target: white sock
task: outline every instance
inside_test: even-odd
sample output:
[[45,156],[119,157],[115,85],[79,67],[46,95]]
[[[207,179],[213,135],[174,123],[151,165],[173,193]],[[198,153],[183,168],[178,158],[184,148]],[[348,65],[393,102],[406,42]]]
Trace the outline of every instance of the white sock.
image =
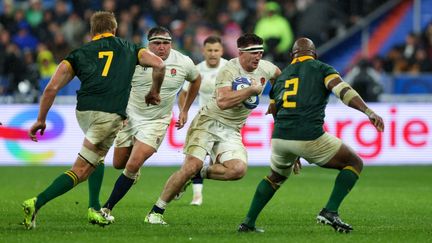
[[126,168],[123,170],[123,174],[127,177],[133,180],[136,180],[137,176],[138,176],[139,172],[135,173],[128,171]]
[[167,202],[163,201],[161,198],[158,198],[157,202],[155,204],[156,206],[162,209],[165,209],[167,205]]
[[193,184],[193,194],[194,196],[197,195],[201,196],[203,187],[203,184]]
[[207,172],[209,168],[209,167],[210,166],[206,165],[201,169],[200,174],[201,178],[205,179],[206,177],[207,179]]

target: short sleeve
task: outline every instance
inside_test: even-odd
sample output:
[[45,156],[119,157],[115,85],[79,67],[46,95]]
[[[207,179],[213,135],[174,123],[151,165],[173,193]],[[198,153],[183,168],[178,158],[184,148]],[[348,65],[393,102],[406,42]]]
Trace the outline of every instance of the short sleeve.
[[77,54],[77,50],[75,50],[73,51],[67,55],[64,59],[65,60],[71,65],[71,67],[74,71],[77,70],[76,67]]
[[323,63],[321,63],[321,73],[323,74],[324,84],[327,86],[328,83],[332,80],[337,77],[340,77],[340,74],[331,66],[327,64]]
[[194,82],[198,77],[199,75],[199,72],[197,68],[193,62],[189,57],[185,56],[186,58],[186,62],[185,64],[187,72],[185,79],[188,81],[190,81],[186,83]]
[[188,81],[184,82],[184,83],[182,87],[183,92],[184,91],[188,91],[189,89],[190,83],[191,82]]
[[227,63],[219,72],[216,78],[215,87],[217,88],[215,89],[220,88],[228,86],[232,86],[232,83],[235,78],[232,71],[231,72],[230,67],[233,68],[231,63]]

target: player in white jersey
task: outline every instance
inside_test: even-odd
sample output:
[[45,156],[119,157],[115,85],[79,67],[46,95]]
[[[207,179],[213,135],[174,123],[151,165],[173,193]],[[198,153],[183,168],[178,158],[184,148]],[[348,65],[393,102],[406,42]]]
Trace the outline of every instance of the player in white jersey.
[[[274,80],[281,73],[280,69],[270,62],[261,59],[263,54],[263,40],[254,34],[244,34],[236,41],[239,49],[239,57],[230,60],[219,72],[216,79],[216,89],[212,98],[199,112],[192,121],[188,131],[184,148],[185,160],[181,169],[171,175],[167,182],[161,195],[145,219],[145,222],[153,224],[167,224],[163,218],[163,214],[168,203],[179,193],[186,182],[199,172],[203,178],[222,180],[239,180],[245,175],[247,168],[247,153],[242,141],[240,131],[251,111],[241,103],[251,96],[261,94],[265,83],[269,80]],[[232,83],[236,78],[242,76],[252,79],[252,86],[239,90],[232,90]],[[208,153],[214,163],[209,166],[204,166],[204,160]]]
[[[216,77],[219,71],[228,61],[222,57],[223,53],[223,47],[221,38],[217,36],[209,36],[204,40],[203,45],[203,55],[205,60],[196,65],[200,73],[202,79],[201,84],[198,95],[199,105],[200,108],[204,106],[211,98],[213,94],[215,89],[215,85]],[[198,206],[202,204],[203,199],[202,195],[203,185],[203,179],[198,176],[194,176],[192,179],[193,198],[190,204]],[[183,104],[185,100],[190,83],[186,81],[181,92],[179,95],[179,104]],[[181,196],[182,192],[176,196],[176,200]]]
[[127,109],[128,121],[124,128],[119,132],[115,140],[115,146],[113,164],[115,168],[120,169],[124,168],[123,172],[117,180],[109,198],[101,210],[106,218],[114,220],[110,213],[113,208],[129,190],[136,180],[139,175],[139,171],[144,162],[157,151],[166,133],[172,117],[172,111],[176,96],[186,80],[192,83],[186,95],[185,100],[181,108],[178,121],[175,123],[178,129],[182,128],[187,121],[189,109],[197,94],[201,83],[201,77],[196,67],[190,58],[171,48],[171,34],[165,27],[155,27],[150,30],[148,35],[149,45],[149,49],[163,60],[166,67],[165,81],[160,90],[161,101],[158,106],[146,106],[143,96],[150,87],[153,79],[151,68],[136,67],[134,75],[132,79],[132,87]]

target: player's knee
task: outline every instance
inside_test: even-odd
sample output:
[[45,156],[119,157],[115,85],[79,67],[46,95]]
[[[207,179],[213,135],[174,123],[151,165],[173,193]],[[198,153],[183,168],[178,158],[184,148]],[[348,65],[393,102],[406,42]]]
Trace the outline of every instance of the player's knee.
[[239,162],[230,168],[229,169],[227,174],[228,179],[235,180],[239,180],[239,179],[243,178],[247,171],[247,165],[243,162]]
[[357,174],[360,174],[363,168],[363,161],[357,154],[353,154],[352,158],[349,161],[348,166],[350,166],[356,170]]
[[102,162],[104,158],[104,157],[96,152],[84,146],[82,146],[82,147],[79,153],[78,152],[78,157],[82,160],[95,167],[96,165],[97,167],[101,160]]
[[268,176],[266,176],[266,180],[271,184],[273,188],[277,190],[287,179],[289,177],[280,174],[275,171],[274,172],[273,168]]
[[115,148],[114,152],[113,161],[113,167],[117,169],[124,169],[129,158],[129,153],[128,151],[124,151],[123,152],[124,148]]
[[125,168],[125,164],[120,162],[120,161],[113,160],[113,167],[116,169],[123,169]]
[[115,156],[113,158],[113,167],[116,169],[124,169],[126,166],[128,160],[126,159],[128,158],[119,158]]
[[125,167],[125,169],[126,169],[131,172],[135,173],[138,172],[141,166],[141,163],[137,162],[139,161],[133,160],[129,160]]
[[200,160],[192,156],[189,156],[186,161],[181,168],[181,172],[187,176],[187,177],[191,177],[195,175],[200,171],[203,166],[203,161]]
[[94,166],[88,163],[75,163],[72,168],[71,170],[76,176],[77,182],[79,183],[85,181],[90,175],[94,169]]

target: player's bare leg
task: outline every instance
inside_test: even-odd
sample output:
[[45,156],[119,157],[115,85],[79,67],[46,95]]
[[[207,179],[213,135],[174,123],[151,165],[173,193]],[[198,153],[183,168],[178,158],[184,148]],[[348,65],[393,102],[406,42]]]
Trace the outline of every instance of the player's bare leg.
[[133,146],[128,146],[130,147],[116,147],[114,148],[113,161],[113,167],[117,169],[124,169],[132,151]]
[[186,156],[185,162],[182,166],[180,170],[171,175],[166,184],[160,198],[166,202],[169,203],[174,197],[181,189],[185,183],[189,181],[193,176],[199,172],[203,165],[203,161],[193,156],[187,155]]
[[185,183],[186,183],[196,174],[200,171],[203,165],[203,161],[195,157],[190,155],[186,155],[185,161],[181,168],[177,171],[173,173],[167,181],[161,194],[161,195],[149,213],[145,218],[145,222],[153,224],[167,224],[163,218],[163,214],[168,203],[172,201],[176,195],[180,192]]
[[216,163],[206,168],[205,178],[217,180],[236,180],[240,179],[246,174],[247,170],[247,164],[241,160],[235,159],[231,160],[229,160],[222,163]]

